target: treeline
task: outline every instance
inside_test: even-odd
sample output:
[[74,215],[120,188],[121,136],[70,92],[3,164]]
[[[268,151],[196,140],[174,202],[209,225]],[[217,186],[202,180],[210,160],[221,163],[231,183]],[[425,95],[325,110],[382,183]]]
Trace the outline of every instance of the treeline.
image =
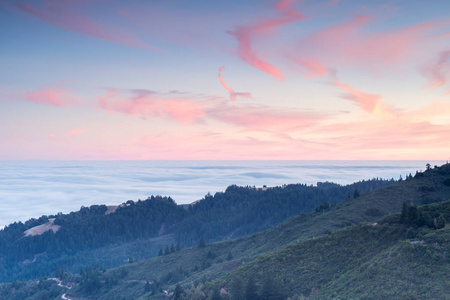
[[[37,220],[30,220],[24,224],[20,222],[9,225],[4,230],[0,231],[0,281],[6,281],[32,278],[51,274],[56,267],[52,261],[61,256],[72,256],[78,252],[110,245],[118,245],[141,238],[150,238],[158,235],[158,231],[163,227],[169,227],[183,218],[186,212],[169,197],[155,197],[151,196],[147,200],[138,202],[128,201],[111,214],[105,214],[108,208],[104,205],[94,205],[90,207],[82,207],[80,211],[67,214],[59,214],[55,216],[42,217]],[[32,227],[46,223],[49,218],[55,218],[54,224],[61,226],[55,234],[50,230],[40,235],[32,236],[25,236],[24,232]]]
[[229,186],[224,193],[217,193],[213,196],[209,194],[201,201],[188,207],[187,217],[181,222],[175,225],[171,231],[177,234],[177,238],[185,245],[194,246],[202,236],[209,242],[239,237],[264,230],[279,224],[291,217],[304,213],[311,212],[325,203],[329,205],[341,202],[355,195],[355,190],[358,195],[397,182],[393,180],[384,180],[375,178],[371,180],[365,180],[345,186],[329,182],[319,183],[315,186],[302,184],[294,184],[271,188],[263,189],[249,187]]
[[[239,237],[273,227],[291,217],[299,214],[313,211],[318,207],[326,203],[336,204],[353,195],[376,189],[397,182],[393,180],[372,179],[344,186],[328,182],[320,183],[316,186],[300,184],[287,185],[280,187],[261,189],[233,185],[227,188],[225,192],[212,195],[208,194],[200,201],[186,209],[178,205],[169,197],[153,196],[144,201],[129,201],[118,207],[114,213],[105,214],[108,208],[104,205],[96,205],[81,208],[78,212],[48,216],[12,224],[0,231],[0,281],[20,280],[49,275],[55,270],[57,261],[63,257],[66,262],[72,257],[77,257],[71,264],[92,263],[93,258],[76,256],[77,252],[95,249],[106,246],[111,247],[133,241],[142,240],[163,235],[171,236],[168,240],[176,243],[178,249],[196,245],[201,237],[210,242]],[[49,231],[37,236],[24,236],[24,232],[32,227],[46,223],[49,218],[55,218],[54,224],[61,226],[56,233]],[[165,245],[154,245],[155,249],[150,249],[139,258],[147,258],[157,255],[160,247]],[[103,267],[117,266],[117,263],[103,265]],[[126,257],[135,254],[129,253]],[[110,261],[119,261],[111,258]]]
[[381,223],[396,224],[400,224],[406,227],[417,228],[423,227],[427,227],[433,229],[439,229],[444,228],[446,224],[446,220],[450,220],[450,201],[447,202],[418,206],[404,202],[403,204],[401,213],[396,214],[388,216],[379,222]]

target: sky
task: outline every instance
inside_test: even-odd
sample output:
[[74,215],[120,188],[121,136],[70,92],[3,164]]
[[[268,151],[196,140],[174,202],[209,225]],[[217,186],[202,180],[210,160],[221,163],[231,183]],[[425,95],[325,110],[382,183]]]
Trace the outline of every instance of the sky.
[[315,160],[447,160],[450,156],[450,0],[424,1],[305,0],[257,1],[212,0],[207,1],[89,0],[0,0],[0,160]]

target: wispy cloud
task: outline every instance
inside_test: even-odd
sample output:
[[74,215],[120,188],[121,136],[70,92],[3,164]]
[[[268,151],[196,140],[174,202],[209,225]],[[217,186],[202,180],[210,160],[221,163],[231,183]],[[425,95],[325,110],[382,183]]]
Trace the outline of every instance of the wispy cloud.
[[256,37],[263,36],[266,38],[270,35],[273,30],[287,24],[303,20],[305,18],[293,7],[297,0],[280,0],[273,8],[281,15],[277,17],[262,19],[250,25],[239,25],[233,30],[228,31],[229,34],[236,38],[238,42],[238,49],[236,52],[243,61],[252,66],[272,76],[276,79],[283,79],[283,73],[277,68],[269,63],[258,54],[257,50],[254,49],[253,42]]
[[252,98],[251,94],[246,92],[239,92],[237,93],[229,87],[223,79],[222,76],[222,74],[225,70],[225,66],[224,68],[223,66],[219,68],[219,72],[218,74],[219,80],[224,88],[228,91],[230,95],[230,99],[233,103],[237,102],[237,98],[238,96],[248,98]]
[[66,88],[60,85],[45,85],[39,90],[27,92],[24,99],[31,102],[47,105],[62,107],[69,107],[76,103],[76,98],[72,95],[73,91]]
[[449,81],[450,77],[450,50],[444,51],[439,53],[436,59],[435,59],[430,63],[425,66],[423,70],[423,74],[429,79],[428,86],[431,88],[438,88],[444,85]]
[[134,90],[124,91],[112,88],[99,97],[98,103],[99,107],[113,113],[117,112],[141,118],[156,117],[163,117],[173,119],[183,123],[192,123],[198,120],[206,114],[205,109],[211,101],[207,99],[198,99],[187,97],[173,96],[146,90]]
[[347,84],[342,83],[335,74],[334,78],[331,84],[339,88],[346,93],[342,94],[342,98],[352,101],[356,104],[362,109],[366,111],[371,114],[376,115],[380,117],[393,117],[394,113],[392,109],[387,106],[383,101],[382,95],[365,93],[358,90]]
[[448,23],[442,22],[428,22],[401,28],[372,32],[369,26],[376,23],[376,18],[370,15],[360,15],[354,17],[349,21],[331,26],[312,33],[306,38],[299,41],[295,47],[288,51],[287,58],[294,63],[300,66],[307,77],[312,78],[323,76],[328,74],[327,70],[342,67],[356,67],[371,71],[382,72],[383,68],[390,68],[418,58],[427,41],[431,41],[433,37],[432,33],[434,29],[440,28]]
[[98,106],[112,113],[120,113],[143,119],[152,118],[162,118],[171,119],[184,124],[197,123],[203,123],[209,121],[218,121],[227,125],[236,127],[242,130],[279,132],[281,130],[292,131],[308,127],[324,119],[325,114],[304,111],[291,108],[285,108],[271,107],[263,105],[230,105],[222,99],[214,96],[205,97],[195,96],[184,96],[174,95],[145,90],[122,90],[109,88],[104,94],[99,97]]
[[238,106],[224,106],[218,107],[214,110],[209,112],[209,116],[228,124],[238,126],[246,130],[255,131],[280,132],[284,133],[304,129],[318,123],[326,118],[326,113],[309,112],[291,108],[272,107],[261,105],[242,105]]
[[50,138],[56,140],[68,139],[75,136],[79,135],[87,131],[85,130],[77,129],[73,129],[61,135],[55,134],[50,134]]
[[130,47],[143,49],[151,51],[156,51],[160,52],[161,50],[142,41],[126,33],[123,33],[123,30],[112,25],[103,24],[88,17],[75,8],[77,4],[83,4],[83,2],[65,1],[53,1],[50,3],[43,3],[45,4],[31,6],[23,3],[17,3],[17,7],[29,14],[48,24],[68,31],[98,39],[107,41]]

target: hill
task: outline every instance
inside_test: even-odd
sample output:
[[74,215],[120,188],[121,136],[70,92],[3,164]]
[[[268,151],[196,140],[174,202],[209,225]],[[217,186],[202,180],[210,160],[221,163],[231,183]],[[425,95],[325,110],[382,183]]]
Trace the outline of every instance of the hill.
[[22,280],[51,275],[57,267],[68,266],[70,272],[79,272],[79,270],[95,263],[103,267],[112,267],[126,263],[130,257],[141,259],[157,256],[159,251],[175,245],[185,248],[197,244],[201,236],[209,242],[224,240],[257,232],[274,226],[293,216],[341,202],[357,191],[363,192],[394,184],[394,180],[371,179],[344,186],[331,183],[320,183],[316,186],[294,184],[264,189],[249,187],[230,186],[224,193],[208,194],[205,198],[186,208],[178,205],[169,197],[152,196],[143,201],[129,201],[118,206],[113,210],[104,205],[95,205],[88,207],[83,207],[77,212],[52,216],[43,216],[38,219],[32,219],[24,223],[19,222],[9,225],[0,231],[0,281]]
[[[155,298],[163,288],[170,290],[178,283],[193,293],[200,287],[201,292],[207,294],[215,288],[223,287],[228,291],[232,289],[234,278],[240,278],[243,286],[250,277],[254,278],[257,289],[262,289],[265,280],[264,275],[270,273],[279,281],[278,285],[283,287],[283,296],[310,295],[312,289],[320,291],[317,297],[327,299],[339,296],[344,299],[365,297],[379,299],[379,295],[394,298],[409,294],[434,297],[433,293],[420,290],[434,282],[440,283],[436,293],[442,296],[442,289],[448,288],[442,276],[449,270],[446,240],[449,232],[447,228],[440,229],[407,227],[401,224],[388,225],[388,220],[396,217],[392,215],[381,220],[384,225],[370,225],[390,212],[401,211],[404,203],[420,203],[450,199],[450,187],[447,183],[450,177],[449,165],[430,170],[392,186],[385,187],[351,199],[325,210],[297,216],[274,228],[249,236],[230,241],[208,244],[204,248],[194,247],[152,259],[130,264],[98,274],[100,282],[110,283],[87,292],[85,288],[75,289],[67,294],[79,296],[93,295],[100,299],[112,299],[123,294],[123,290],[134,297],[150,297],[152,291],[156,293]],[[426,206],[419,210],[424,212],[439,211],[448,219],[449,201]],[[401,264],[425,270],[419,275],[400,268]],[[411,244],[409,238],[429,240],[424,244]],[[153,282],[151,291],[145,292],[146,281]],[[358,286],[367,287],[366,291],[375,291],[371,296]],[[414,277],[425,284],[419,284],[415,281],[409,282]],[[389,284],[380,282],[392,280]],[[427,256],[421,258],[425,250]],[[387,262],[396,262],[388,266]],[[386,290],[379,288],[385,286]]]
[[[203,247],[194,247],[177,251],[169,251],[165,254],[149,260],[141,260],[108,270],[94,267],[84,268],[80,275],[74,275],[61,268],[57,273],[64,283],[74,284],[74,288],[65,291],[67,296],[82,299],[160,299],[166,289],[169,294],[179,283],[188,299],[204,299],[203,294],[208,295],[222,288],[231,293],[238,286],[245,286],[250,278],[254,278],[254,290],[265,298],[263,291],[281,289],[281,294],[284,298],[304,295],[313,298],[328,299],[333,297],[379,299],[379,296],[396,299],[407,296],[414,300],[423,297],[433,298],[447,288],[448,282],[441,279],[448,270],[447,240],[449,235],[448,227],[438,229],[430,227],[428,222],[421,225],[399,223],[403,206],[416,207],[419,217],[428,215],[433,220],[437,214],[443,216],[444,222],[448,223],[448,202],[439,203],[450,198],[450,166],[446,165],[425,171],[398,183],[355,196],[335,205],[321,205],[312,213],[303,213],[273,228],[248,236],[216,243],[208,243]],[[38,283],[14,283],[14,291],[9,283],[2,288],[11,300],[11,291],[19,293],[24,291],[33,296],[45,290],[38,288]],[[45,291],[60,289],[60,295],[65,290],[51,282],[41,284],[50,286]],[[270,283],[264,274],[270,274],[274,282]],[[436,283],[435,293],[428,287]],[[418,205],[432,202],[436,203],[423,207]],[[96,253],[98,258],[100,251],[76,253]],[[422,274],[415,274],[419,270],[424,270]],[[378,221],[379,225],[370,225]],[[403,270],[403,264],[409,267]],[[410,281],[417,277],[418,281]]]

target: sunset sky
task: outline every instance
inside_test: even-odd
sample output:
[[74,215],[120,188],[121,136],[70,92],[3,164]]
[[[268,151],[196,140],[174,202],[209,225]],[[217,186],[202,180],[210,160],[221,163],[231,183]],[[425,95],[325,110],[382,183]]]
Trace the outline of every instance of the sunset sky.
[[26,1],[0,0],[0,160],[77,160],[270,159],[344,159],[424,159],[447,160],[450,156],[450,1],[366,1],[356,0],[294,1],[234,1],[226,0],[190,1],[40,0]]

